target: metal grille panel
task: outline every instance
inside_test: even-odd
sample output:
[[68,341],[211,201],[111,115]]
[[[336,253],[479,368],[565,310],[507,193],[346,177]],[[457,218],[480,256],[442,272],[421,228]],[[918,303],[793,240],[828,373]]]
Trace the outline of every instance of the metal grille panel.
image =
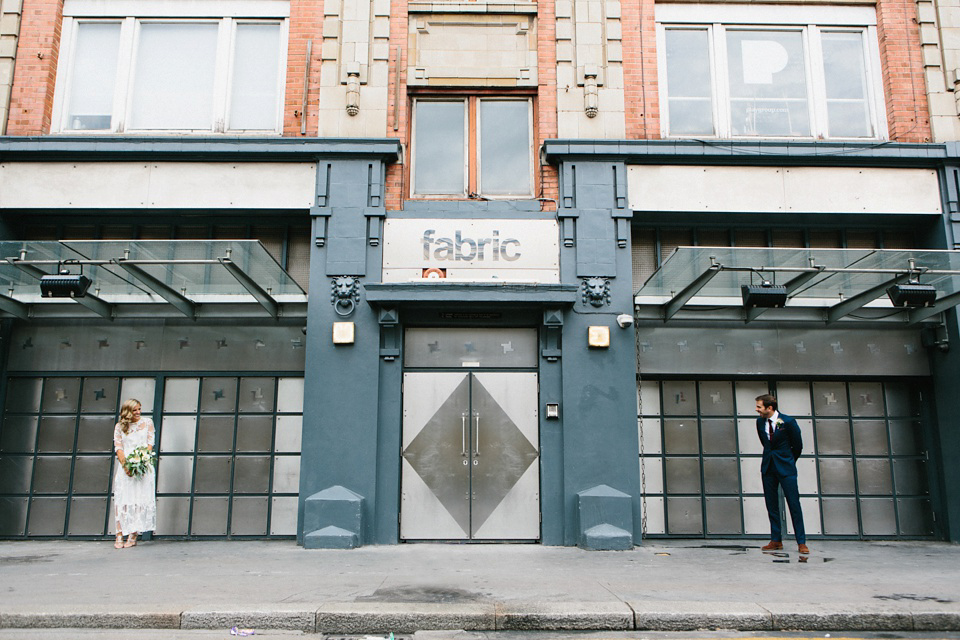
[[[641,471],[646,535],[768,536],[769,530],[759,469],[762,451],[756,430],[755,397],[765,393],[775,393],[784,412],[797,418],[804,440],[804,454],[796,464],[807,535],[870,537],[928,537],[934,534],[929,492],[930,470],[925,461],[925,436],[917,416],[919,392],[908,383],[881,381],[766,382],[750,381],[643,380],[638,386],[638,426],[641,444]],[[782,510],[786,530],[793,530],[785,504]]]
[[[112,534],[115,524],[112,517],[113,431],[121,401],[133,395],[157,426],[157,536],[197,537],[214,536],[288,537],[296,534],[303,391],[303,379],[292,376],[165,376],[126,378],[98,376],[8,377],[8,395],[0,430],[0,538],[39,537],[100,537]],[[163,410],[154,414],[154,399],[163,397]]]

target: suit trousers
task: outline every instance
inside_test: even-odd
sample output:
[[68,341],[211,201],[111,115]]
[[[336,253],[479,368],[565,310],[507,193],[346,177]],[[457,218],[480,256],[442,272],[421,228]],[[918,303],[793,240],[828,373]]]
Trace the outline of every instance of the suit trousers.
[[800,504],[797,475],[779,476],[772,469],[762,475],[763,490],[771,528],[771,540],[782,541],[780,505],[778,493],[778,485],[782,488],[789,510],[797,543],[802,544],[806,543],[804,524]]

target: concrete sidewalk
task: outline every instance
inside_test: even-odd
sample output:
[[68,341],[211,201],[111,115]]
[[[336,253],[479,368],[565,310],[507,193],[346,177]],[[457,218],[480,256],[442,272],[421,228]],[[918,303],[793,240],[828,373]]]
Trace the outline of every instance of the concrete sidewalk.
[[783,554],[761,553],[760,542],[700,540],[654,542],[623,552],[590,552],[572,548],[531,545],[459,545],[427,544],[366,547],[354,550],[304,550],[292,542],[246,541],[145,542],[132,549],[116,551],[110,542],[49,541],[0,542],[0,628],[50,628],[227,629],[231,627],[344,634],[410,632],[434,629],[643,630],[670,631],[729,629],[745,631],[817,630],[832,631],[960,631],[960,545],[927,542],[813,542],[811,556],[803,563],[791,543]]

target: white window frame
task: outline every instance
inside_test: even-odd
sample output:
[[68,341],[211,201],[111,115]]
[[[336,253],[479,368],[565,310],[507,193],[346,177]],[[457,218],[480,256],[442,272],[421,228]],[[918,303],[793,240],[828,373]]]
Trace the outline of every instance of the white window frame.
[[[690,138],[884,140],[889,139],[875,11],[874,7],[836,6],[658,4],[656,8],[661,121],[661,135],[665,138]],[[790,137],[776,136],[734,136],[732,132],[726,32],[743,30],[784,31],[800,31],[803,42],[811,136]],[[714,134],[676,134],[670,132],[669,90],[666,62],[666,31],[672,28],[706,30],[708,39]],[[874,135],[854,138],[831,136],[828,129],[826,86],[821,35],[836,32],[860,33],[863,50],[867,108]]]
[[[435,96],[413,99],[411,137],[410,199],[462,199],[468,196],[470,154],[469,115],[469,101],[467,96],[452,95],[448,97]],[[416,193],[416,178],[417,164],[416,160],[417,148],[417,108],[420,103],[439,103],[437,102],[449,103],[458,102],[462,104],[464,109],[463,128],[463,179],[462,192],[458,194],[440,194]]]
[[[410,167],[410,199],[463,199],[469,196],[471,176],[471,164],[475,165],[477,194],[486,199],[497,200],[523,199],[533,197],[535,189],[536,164],[535,145],[534,101],[532,96],[524,95],[500,95],[492,94],[472,95],[452,94],[448,96],[438,95],[419,97],[412,99],[412,111]],[[479,103],[484,101],[500,101],[526,102],[528,110],[527,116],[529,141],[528,172],[529,192],[514,194],[486,194],[481,191],[482,177],[481,146],[482,125],[479,115]],[[462,193],[457,194],[433,194],[416,192],[416,178],[417,104],[429,102],[461,102],[464,106],[464,150],[463,159],[464,181]],[[470,128],[470,101],[476,101],[476,115],[475,140],[471,141]]]
[[[476,132],[476,147],[474,151],[476,157],[477,175],[477,187],[479,195],[492,199],[510,199],[532,197],[534,189],[534,164],[535,160],[533,152],[535,145],[534,139],[533,102],[532,98],[528,97],[494,96],[478,96]],[[482,150],[482,125],[479,104],[485,100],[503,102],[526,102],[527,106],[528,142],[528,171],[527,182],[529,186],[529,192],[522,194],[492,195],[484,193],[481,188],[483,181]]]
[[[282,131],[289,21],[289,3],[272,0],[255,0],[251,3],[235,0],[122,0],[110,4],[110,16],[104,15],[104,4],[95,0],[67,0],[64,5],[61,48],[61,63],[58,68],[54,99],[52,132],[74,135],[91,135],[145,133],[153,135],[212,134],[224,133],[245,136],[280,135]],[[214,23],[218,25],[217,52],[214,77],[212,127],[203,129],[132,129],[126,125],[131,117],[134,68],[141,24],[146,23]],[[273,24],[279,26],[277,92],[275,119],[272,128],[247,130],[228,128],[231,83],[234,69],[235,43],[237,27],[243,24]],[[78,30],[84,23],[111,23],[121,25],[114,95],[110,130],[78,130],[69,128],[67,101],[70,94]]]

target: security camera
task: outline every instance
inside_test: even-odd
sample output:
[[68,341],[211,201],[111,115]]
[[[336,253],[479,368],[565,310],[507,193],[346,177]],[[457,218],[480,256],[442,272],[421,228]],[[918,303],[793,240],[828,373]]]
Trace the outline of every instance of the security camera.
[[620,328],[624,329],[628,328],[633,325],[634,319],[632,315],[626,314],[621,314],[617,316],[616,320]]

